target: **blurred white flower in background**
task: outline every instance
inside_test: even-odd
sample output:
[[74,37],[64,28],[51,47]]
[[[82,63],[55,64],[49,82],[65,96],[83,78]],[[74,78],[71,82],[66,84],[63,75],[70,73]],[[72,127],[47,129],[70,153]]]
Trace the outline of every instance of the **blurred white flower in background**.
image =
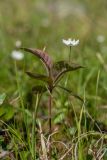
[[98,35],[97,38],[97,42],[102,43],[105,41],[105,36],[102,35]]
[[15,50],[13,50],[11,54],[11,57],[15,60],[22,60],[24,58],[24,54],[22,52]]
[[77,40],[73,39],[73,41],[70,37],[68,40],[63,39],[62,41],[65,45],[70,46],[75,46],[79,44],[79,40]]
[[21,47],[22,43],[20,40],[18,40],[15,42],[15,46],[18,48]]

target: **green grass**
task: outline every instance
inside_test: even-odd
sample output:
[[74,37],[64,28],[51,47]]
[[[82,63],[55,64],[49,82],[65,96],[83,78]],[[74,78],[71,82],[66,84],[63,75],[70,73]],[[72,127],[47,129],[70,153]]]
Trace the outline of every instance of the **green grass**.
[[[106,8],[107,4],[106,0],[95,0],[91,3],[90,0],[65,0],[54,1],[50,0],[32,0],[34,1],[26,0],[18,0],[20,1],[13,0],[5,1],[0,1],[0,95],[4,93],[7,95],[4,101],[0,106],[0,134],[0,155],[1,159],[8,160],[26,160],[43,159],[48,157],[48,145],[49,141],[48,126],[48,93],[41,96],[40,100],[30,91],[35,84],[40,84],[42,83],[28,77],[25,72],[30,71],[37,73],[43,73],[44,71],[43,67],[36,57],[28,53],[24,52],[24,59],[20,61],[16,61],[11,58],[11,53],[15,48],[15,42],[20,39],[23,47],[30,47],[42,49],[46,46],[46,50],[54,61],[67,60],[69,55],[69,48],[62,43],[62,39],[74,38],[80,40],[80,45],[71,48],[71,58],[73,62],[83,65],[85,68],[81,70],[66,74],[60,83],[79,95],[84,98],[85,104],[83,104],[69,94],[58,88],[53,93],[52,124],[52,160],[91,160],[97,158],[107,160],[107,133],[107,123],[106,118],[107,104],[106,100],[107,94],[107,63],[106,65],[107,57],[107,13]],[[105,38],[103,42],[98,41],[99,34]],[[35,103],[39,105],[36,111],[35,104]],[[4,151],[6,151],[6,155],[2,157]],[[0,104],[1,102],[1,96],[0,97]]]

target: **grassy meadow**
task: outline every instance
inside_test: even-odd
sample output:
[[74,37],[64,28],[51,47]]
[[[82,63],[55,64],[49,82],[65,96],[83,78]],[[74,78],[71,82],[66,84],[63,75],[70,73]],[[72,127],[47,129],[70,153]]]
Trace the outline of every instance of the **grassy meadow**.
[[[92,2],[89,0],[33,0],[0,0],[0,159],[3,160],[107,160],[107,37],[107,0],[93,0]],[[63,61],[69,61],[69,53],[71,62],[84,66],[85,67],[71,72],[65,73],[58,85],[62,86],[63,88],[58,87],[54,88],[52,93],[52,95],[48,87],[47,92],[34,94],[31,89],[38,85],[44,85],[48,80],[42,77],[42,80],[29,77],[25,72],[31,72],[37,74],[47,75],[45,69],[40,60],[35,56],[23,50],[17,50],[18,44],[22,47],[39,49],[47,52],[54,62]],[[70,53],[70,48],[62,42],[63,39],[67,40],[69,38],[77,40],[79,39],[80,43],[76,46],[71,46],[71,53]],[[23,56],[21,60],[16,58],[11,54],[15,51],[19,51]],[[51,117],[49,114],[49,102],[52,102]],[[51,131],[49,127],[49,121],[51,118]],[[82,101],[77,97],[75,95],[81,97]]]

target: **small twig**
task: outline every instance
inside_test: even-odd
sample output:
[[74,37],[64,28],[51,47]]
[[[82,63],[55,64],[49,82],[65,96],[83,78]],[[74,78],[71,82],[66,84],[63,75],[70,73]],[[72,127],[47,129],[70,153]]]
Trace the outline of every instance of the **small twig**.
[[78,141],[75,146],[74,153],[75,160],[78,160],[77,150],[78,146],[78,142],[80,141]]
[[51,145],[53,143],[59,143],[63,145],[66,149],[69,149],[66,144],[61,141],[53,141],[52,143],[51,141]]
[[99,160],[101,160],[107,151],[106,149],[99,158]]
[[49,144],[50,138],[55,134],[59,132],[58,131],[51,133],[48,137],[47,142],[47,146]]
[[58,160],[63,160],[67,155],[73,148],[73,146],[68,149],[68,151]]

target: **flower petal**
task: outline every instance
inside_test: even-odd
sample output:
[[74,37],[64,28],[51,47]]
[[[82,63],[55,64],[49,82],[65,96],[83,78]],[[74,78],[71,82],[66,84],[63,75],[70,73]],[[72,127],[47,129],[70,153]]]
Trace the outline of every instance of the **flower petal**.
[[24,54],[22,52],[15,50],[13,50],[11,54],[11,57],[16,60],[22,60],[24,58]]
[[68,40],[63,39],[62,41],[65,45],[70,46],[75,46],[79,44],[79,40],[77,40],[73,39],[73,41],[70,37]]

